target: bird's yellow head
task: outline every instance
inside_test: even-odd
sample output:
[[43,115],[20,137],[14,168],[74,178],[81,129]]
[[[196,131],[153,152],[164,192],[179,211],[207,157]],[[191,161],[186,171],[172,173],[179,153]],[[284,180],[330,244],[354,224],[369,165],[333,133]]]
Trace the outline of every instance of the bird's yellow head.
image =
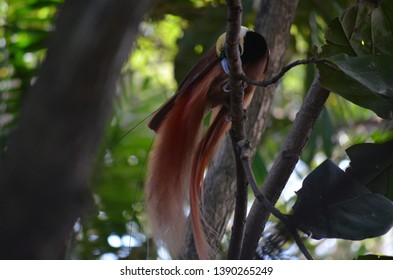
[[[216,44],[216,51],[217,55],[220,59],[224,70],[227,74],[229,72],[228,67],[228,65],[226,59],[225,49],[226,33],[224,33],[218,37]],[[240,55],[242,55],[244,51],[244,39],[246,35],[246,34],[250,29],[246,28],[248,27],[241,26],[240,32],[239,35],[239,41],[240,39],[239,45]]]
[[[218,57],[222,57],[225,56],[225,48],[226,32],[219,36],[218,40],[217,38],[216,47],[216,52]],[[248,27],[241,26],[240,32],[239,35],[240,43],[239,41],[240,54],[242,54],[244,50],[244,38],[246,34],[250,29],[246,28]]]
[[[243,65],[257,63],[261,61],[268,61],[269,56],[269,52],[265,38],[263,36],[256,32],[241,25],[239,36],[239,45],[240,57]],[[218,39],[215,46],[217,55],[219,59],[223,69],[228,75],[229,72],[229,66],[227,58],[225,49],[226,33],[223,33]],[[266,66],[264,70],[265,72],[267,67],[267,63],[265,63]]]

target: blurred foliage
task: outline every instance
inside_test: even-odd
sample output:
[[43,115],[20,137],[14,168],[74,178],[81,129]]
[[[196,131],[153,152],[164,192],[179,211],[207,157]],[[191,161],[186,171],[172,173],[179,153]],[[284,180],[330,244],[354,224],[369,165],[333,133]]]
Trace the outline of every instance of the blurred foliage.
[[98,258],[131,258],[135,259],[156,258],[156,249],[151,249],[148,244],[154,246],[153,242],[147,239],[145,232],[149,230],[143,226],[147,224],[143,209],[143,194],[144,176],[148,152],[153,139],[153,133],[146,128],[146,118],[176,90],[176,82],[173,76],[173,60],[178,48],[175,41],[181,35],[185,20],[171,15],[166,15],[160,21],[147,20],[142,24],[140,37],[133,50],[133,54],[128,62],[124,67],[121,80],[118,84],[114,114],[108,130],[93,184],[97,207],[98,215],[94,213],[81,223],[81,229],[77,237],[78,241],[73,257],[85,259]]
[[14,124],[14,120],[18,114],[24,94],[33,80],[35,74],[38,66],[43,58],[47,39],[54,28],[54,20],[58,5],[62,1],[58,0],[47,1],[25,0],[13,0],[7,1],[1,0],[0,3],[0,154],[4,150],[6,138]]
[[[157,0],[154,8],[140,27],[140,34],[128,63],[124,66],[121,79],[118,83],[115,106],[97,162],[95,175],[91,182],[95,204],[88,215],[80,220],[75,226],[74,246],[70,258],[81,259],[125,259],[168,258],[167,253],[161,248],[157,249],[151,239],[143,207],[144,202],[143,189],[147,157],[154,135],[146,126],[146,119],[170,96],[175,92],[177,84],[201,55],[214,44],[218,34],[222,33],[226,26],[226,9],[224,0]],[[6,141],[10,131],[15,125],[26,90],[34,80],[39,65],[45,56],[46,41],[54,28],[54,22],[62,0],[0,0],[0,148],[2,152],[6,149]],[[328,157],[343,165],[348,161],[344,150],[355,143],[370,142],[381,142],[392,137],[392,133],[387,131],[391,123],[381,120],[372,112],[361,108],[336,95],[331,95],[303,153],[302,158],[289,182],[278,207],[284,212],[288,212],[294,202],[294,190],[300,188],[302,178]],[[314,66],[301,66],[290,71],[279,85],[274,100],[270,122],[254,161],[255,174],[259,182],[263,181],[290,128],[314,75]],[[342,10],[357,1],[352,0],[306,1],[300,0],[295,21],[291,28],[291,40],[285,62],[307,57],[314,46],[321,47],[325,42],[324,36],[331,20],[339,15]],[[309,241],[308,245],[317,258],[351,259],[358,255],[369,253],[378,254],[388,254],[382,248],[392,248],[392,238],[389,234],[379,239],[373,239],[366,242],[337,240]],[[257,15],[258,0],[244,0],[244,25],[252,27]],[[286,250],[276,254],[290,258],[296,258],[300,255],[297,249],[287,243]],[[223,251],[227,245],[227,235],[224,236]],[[283,240],[277,239],[272,241],[285,244]],[[274,228],[276,220],[268,223]]]

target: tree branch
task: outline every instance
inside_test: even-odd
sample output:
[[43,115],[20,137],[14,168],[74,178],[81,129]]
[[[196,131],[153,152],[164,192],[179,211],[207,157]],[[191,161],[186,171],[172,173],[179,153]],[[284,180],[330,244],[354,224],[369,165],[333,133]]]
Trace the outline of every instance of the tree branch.
[[[258,189],[254,176],[251,169],[250,158],[250,143],[246,140],[245,123],[245,118],[243,108],[244,87],[242,81],[260,86],[266,86],[275,83],[288,71],[292,68],[299,65],[304,64],[324,62],[325,60],[316,58],[312,58],[305,60],[298,60],[282,68],[280,72],[271,79],[264,81],[254,81],[245,76],[242,70],[239,48],[239,34],[242,18],[242,6],[240,0],[227,0],[228,18],[226,44],[226,53],[229,65],[229,80],[228,84],[230,93],[230,100],[232,124],[230,132],[231,139],[235,156],[237,185],[236,194],[234,220],[232,227],[232,232],[228,252],[228,259],[239,259],[242,246],[247,211],[248,185],[250,183],[255,195],[258,200],[270,212],[284,223],[307,259],[312,259],[312,257],[305,247],[298,234],[296,228],[288,218],[277,210],[264,196]],[[243,145],[239,147],[239,143],[246,143],[249,145]],[[242,80],[237,79],[242,76]]]
[[[262,193],[273,205],[277,201],[289,178],[296,164],[314,126],[329,95],[329,91],[322,88],[319,79],[318,75],[312,84],[300,110],[297,115],[292,128],[288,136],[280,153],[276,159],[262,187]],[[247,219],[245,235],[241,256],[242,259],[250,259],[254,254],[258,244],[259,239],[263,231],[270,212],[259,200],[255,200],[253,204]]]
[[226,55],[228,59],[229,69],[229,80],[228,84],[230,92],[230,104],[232,124],[230,131],[231,138],[235,155],[236,171],[236,193],[234,221],[232,227],[232,232],[228,252],[228,259],[239,259],[240,256],[241,246],[244,234],[244,229],[247,211],[248,183],[240,161],[240,148],[235,144],[245,138],[245,132],[243,103],[244,91],[243,82],[236,78],[242,75],[243,73],[239,49],[239,35],[242,19],[242,4],[240,0],[227,0],[227,6],[228,20],[226,42]]
[[78,217],[83,216],[89,205],[91,193],[88,187],[98,148],[111,111],[111,106],[115,91],[115,84],[120,74],[120,70],[128,56],[137,33],[140,22],[153,1],[105,0],[98,1],[90,0],[67,0],[63,5],[57,21],[56,30],[51,39],[46,58],[23,106],[18,127],[10,137],[6,153],[0,162],[0,219],[2,223],[0,230],[0,259],[60,259],[65,257],[65,249],[69,236]]
[[263,194],[259,189],[254,176],[251,166],[250,153],[251,155],[251,147],[249,141],[241,141],[237,144],[241,149],[241,161],[247,177],[247,179],[257,200],[272,214],[284,224],[293,237],[296,243],[301,251],[308,260],[312,260],[313,259],[311,255],[305,246],[299,235],[296,230],[296,225],[285,215],[280,212]]

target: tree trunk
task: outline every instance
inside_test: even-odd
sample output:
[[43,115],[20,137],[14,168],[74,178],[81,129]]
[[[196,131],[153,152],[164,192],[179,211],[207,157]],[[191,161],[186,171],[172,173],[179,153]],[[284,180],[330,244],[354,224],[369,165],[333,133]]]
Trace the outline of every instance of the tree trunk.
[[[214,247],[218,248],[225,232],[228,221],[233,211],[236,187],[235,168],[232,146],[230,139],[227,136],[225,142],[217,153],[209,167],[204,186],[204,217],[206,221],[210,226],[208,230],[208,239]],[[293,21],[298,1],[296,0],[285,0],[279,1],[261,0],[260,9],[257,19],[255,30],[263,35],[267,40],[271,55],[270,54],[269,69],[266,78],[269,78],[279,71],[289,42],[290,34],[290,27]],[[270,87],[257,89],[248,112],[247,128],[248,138],[252,145],[256,149],[261,141],[263,131],[269,118],[269,114],[274,92],[276,87],[271,85]],[[180,256],[185,259],[196,259],[197,257],[193,241],[190,227],[189,226],[186,245]],[[213,252],[213,257],[217,254]]]
[[50,42],[46,58],[23,106],[18,127],[10,137],[6,153],[0,162],[0,259],[61,259],[65,257],[66,247],[75,222],[83,215],[90,202],[90,193],[88,185],[98,148],[110,113],[115,90],[115,83],[119,76],[121,67],[128,56],[143,16],[151,5],[153,1],[119,0],[67,0],[60,10],[56,30]]

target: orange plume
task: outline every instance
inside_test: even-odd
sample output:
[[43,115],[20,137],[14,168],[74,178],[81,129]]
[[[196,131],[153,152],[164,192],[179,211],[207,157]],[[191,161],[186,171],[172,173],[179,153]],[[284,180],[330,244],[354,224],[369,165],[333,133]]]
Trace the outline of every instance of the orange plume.
[[[204,172],[230,125],[228,120],[229,110],[229,95],[223,89],[228,82],[228,78],[221,64],[225,58],[224,48],[225,34],[217,42],[216,47],[207,52],[204,56],[193,68],[181,84],[176,94],[161,107],[149,122],[149,127],[157,133],[153,149],[150,157],[148,175],[145,188],[147,209],[156,239],[164,241],[169,250],[175,254],[180,250],[184,240],[187,200],[189,191],[189,200],[190,212],[195,243],[198,254],[201,259],[209,258],[209,245],[206,240],[200,216],[200,196]],[[241,33],[241,44],[243,69],[247,76],[253,79],[262,79],[268,64],[268,51],[266,43],[263,37],[257,33],[243,27]],[[215,113],[211,118],[211,123],[204,136],[200,136],[204,115],[214,107]],[[244,104],[248,106],[256,87],[250,85],[246,88]]]

